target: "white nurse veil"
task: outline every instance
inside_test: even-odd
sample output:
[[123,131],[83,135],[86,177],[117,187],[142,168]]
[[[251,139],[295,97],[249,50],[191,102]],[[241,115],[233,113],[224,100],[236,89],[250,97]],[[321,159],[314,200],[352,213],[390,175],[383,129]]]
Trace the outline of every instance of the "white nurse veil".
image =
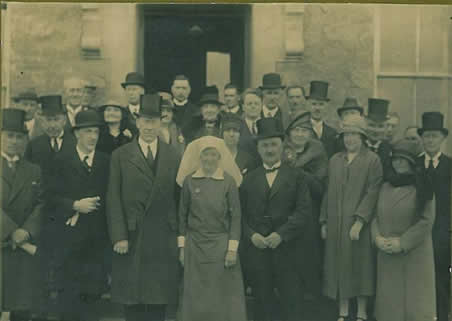
[[242,182],[242,176],[240,170],[225,143],[224,140],[214,136],[204,136],[191,142],[187,147],[183,155],[181,163],[177,174],[176,181],[179,186],[182,186],[184,181],[187,176],[193,173],[201,167],[200,158],[200,153],[205,149],[211,147],[216,149],[220,153],[221,157],[219,164],[219,168],[221,168],[227,173],[234,178],[234,179],[238,187]]

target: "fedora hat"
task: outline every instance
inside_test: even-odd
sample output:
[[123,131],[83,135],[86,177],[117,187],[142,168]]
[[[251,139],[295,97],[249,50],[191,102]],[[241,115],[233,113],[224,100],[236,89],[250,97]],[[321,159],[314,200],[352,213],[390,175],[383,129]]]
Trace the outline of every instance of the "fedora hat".
[[43,96],[39,97],[39,102],[41,105],[42,116],[53,116],[65,113],[62,102],[62,96],[56,95],[49,95],[47,96]]
[[368,98],[368,112],[366,117],[371,120],[377,122],[383,122],[389,119],[388,113],[390,101],[385,99],[372,98]]
[[289,135],[290,131],[296,127],[299,127],[308,129],[313,130],[312,128],[311,117],[311,113],[309,112],[302,112],[292,120],[292,121],[288,126],[286,130],[286,134]]
[[140,96],[140,109],[137,115],[138,117],[155,118],[160,118],[161,116],[161,103],[162,99],[160,95],[158,94],[146,94]]
[[141,73],[135,72],[131,72],[126,75],[126,78],[124,82],[120,85],[125,89],[127,85],[139,85],[143,87],[144,88],[145,86],[144,77]]
[[392,147],[391,158],[399,157],[404,158],[414,165],[416,164],[416,159],[418,155],[422,153],[423,150],[421,142],[416,140],[411,140],[404,138],[395,142]]
[[444,117],[442,113],[438,112],[426,112],[422,114],[422,127],[418,129],[418,133],[421,137],[425,131],[441,131],[446,137],[448,134],[448,129],[444,127]]
[[331,100],[327,97],[328,95],[328,91],[329,83],[324,81],[311,81],[310,86],[310,91],[309,96],[305,97],[308,99],[313,99],[327,101]]
[[262,82],[262,86],[258,87],[262,90],[265,89],[277,89],[286,88],[284,87],[286,86],[282,85],[282,82],[280,74],[276,73],[268,73],[263,76]]
[[219,106],[223,104],[219,101],[219,91],[217,87],[218,86],[212,85],[214,86],[209,86],[204,88],[201,98],[199,102],[199,106],[201,106],[205,104],[214,104]]
[[30,88],[19,93],[17,96],[13,97],[13,101],[17,103],[18,102],[22,100],[32,100],[38,102],[38,97],[34,89]]
[[259,119],[256,123],[258,135],[256,136],[256,140],[260,140],[268,138],[279,137],[282,139],[284,138],[284,131],[282,127],[281,129],[281,122],[277,119],[276,119],[272,117],[270,118],[263,118]]
[[27,132],[25,125],[25,111],[15,108],[6,108],[2,110],[2,125],[1,130],[4,131],[9,131],[18,132],[26,134]]
[[353,97],[347,97],[344,102],[342,107],[338,108],[337,111],[338,116],[341,117],[342,112],[349,110],[355,110],[359,111],[361,115],[362,115],[364,111],[363,107],[359,105],[357,98]]
[[104,125],[104,123],[100,116],[98,112],[93,110],[84,110],[76,114],[75,119],[75,125],[73,126],[73,130],[82,128],[93,127],[100,127]]

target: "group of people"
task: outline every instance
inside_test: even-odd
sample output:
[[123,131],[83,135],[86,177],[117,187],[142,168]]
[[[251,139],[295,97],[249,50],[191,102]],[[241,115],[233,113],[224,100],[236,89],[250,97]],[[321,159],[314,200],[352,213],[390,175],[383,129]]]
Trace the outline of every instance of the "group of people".
[[[348,97],[336,111],[341,124],[336,128],[324,121],[329,110],[328,82],[312,81],[307,95],[302,86],[285,87],[278,73],[264,74],[261,87],[240,91],[233,83],[224,86],[224,103],[220,101],[217,86],[206,87],[198,103],[190,101],[190,80],[182,75],[175,76],[170,92],[146,92],[144,76],[132,71],[121,85],[128,100],[127,107],[111,99],[101,106],[92,106],[95,89],[74,78],[65,81],[65,95],[38,96],[30,90],[14,97],[15,107],[2,109],[1,145],[2,155],[1,243],[2,247],[2,310],[10,312],[10,321],[42,319],[53,313],[63,321],[99,321],[98,300],[108,292],[113,302],[123,305],[126,321],[164,321],[170,307],[177,306],[177,321],[245,321],[249,313],[255,321],[285,320],[300,321],[304,316],[302,301],[323,302],[319,298],[325,296],[337,302],[337,320],[419,321],[448,320],[450,293],[450,204],[452,159],[440,150],[448,134],[441,112],[424,112],[421,127],[410,126],[398,140],[399,114],[390,111],[389,100],[369,97],[367,114],[356,98]],[[247,308],[246,295],[254,297],[254,303]],[[280,104],[285,94],[288,106]]]

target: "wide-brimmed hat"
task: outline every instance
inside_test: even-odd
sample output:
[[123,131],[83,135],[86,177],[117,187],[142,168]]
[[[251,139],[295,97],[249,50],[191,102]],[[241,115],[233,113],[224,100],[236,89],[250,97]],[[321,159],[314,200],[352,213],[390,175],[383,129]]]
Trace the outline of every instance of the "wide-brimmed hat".
[[25,125],[25,115],[26,115],[25,111],[20,109],[14,108],[6,108],[2,110],[2,116],[1,131],[10,131],[22,133],[26,134],[27,132]]
[[115,107],[120,109],[124,111],[126,108],[126,107],[121,105],[120,103],[115,100],[114,100],[111,99],[99,106],[99,110],[103,112],[108,107]]
[[73,130],[82,128],[93,127],[100,127],[104,125],[105,124],[101,118],[98,112],[93,110],[84,110],[76,114],[75,119],[75,123],[73,127]]
[[310,112],[304,111],[306,112],[299,113],[292,121],[288,126],[286,130],[286,134],[289,135],[289,134],[292,129],[297,127],[309,129],[312,131],[311,114]]
[[62,96],[58,95],[49,95],[45,96],[40,96],[39,98],[39,102],[41,105],[41,114],[44,116],[54,116],[58,115],[65,114],[65,112],[62,101]]
[[143,87],[144,89],[145,85],[144,76],[141,74],[137,72],[131,72],[126,75],[126,79],[125,80],[121,85],[124,89],[128,85],[139,85]]
[[363,114],[364,110],[362,106],[359,103],[356,97],[347,97],[344,102],[342,107],[338,108],[337,111],[338,116],[341,117],[341,115],[344,111],[351,110],[355,110],[359,111],[361,115]]
[[260,140],[268,138],[279,137],[282,139],[284,138],[284,131],[282,127],[281,122],[277,119],[273,117],[269,117],[271,118],[263,118],[259,119],[256,123],[257,131],[258,133],[256,137],[256,140]]
[[162,99],[160,95],[156,94],[148,94],[144,95],[140,95],[140,107],[139,111],[136,115],[139,117],[154,118],[160,118],[161,116],[161,101]]
[[281,77],[280,74],[276,73],[268,73],[263,76],[262,82],[262,86],[258,87],[262,90],[267,89],[278,89],[285,88],[285,87],[282,83]]
[[242,127],[243,119],[238,116],[238,115],[231,113],[224,113],[222,117],[222,130],[224,131],[230,129],[236,129],[234,130],[240,131],[241,127]]
[[214,104],[218,106],[222,106],[222,102],[219,101],[219,91],[217,87],[218,86],[212,85],[214,86],[207,86],[203,91],[203,93],[199,102],[199,106],[201,106],[205,104]]
[[418,129],[418,133],[421,137],[425,131],[440,131],[446,136],[447,136],[449,132],[447,128],[444,128],[444,117],[442,113],[438,112],[426,112],[422,114],[422,127]]
[[313,99],[325,101],[329,101],[328,95],[328,91],[329,83],[324,81],[311,81],[310,86],[310,92],[306,99]]
[[368,101],[368,112],[366,118],[367,118],[375,122],[383,122],[389,119],[388,113],[390,101],[385,99],[373,98],[369,98]]
[[392,147],[391,158],[401,157],[409,161],[413,165],[415,165],[417,156],[423,151],[422,144],[418,141],[411,140],[404,138],[394,143]]
[[343,135],[345,133],[358,133],[363,135],[367,137],[366,128],[366,124],[364,118],[360,116],[356,115],[357,116],[353,116],[349,117],[341,123],[340,129],[339,131],[339,135]]
[[34,89],[30,88],[27,89],[21,92],[16,96],[12,98],[14,102],[18,102],[22,100],[32,100],[38,102],[38,97]]

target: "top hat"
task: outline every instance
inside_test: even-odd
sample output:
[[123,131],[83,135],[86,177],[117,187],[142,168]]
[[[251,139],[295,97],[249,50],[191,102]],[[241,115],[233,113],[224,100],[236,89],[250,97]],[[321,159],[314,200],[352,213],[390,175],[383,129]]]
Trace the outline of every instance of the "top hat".
[[43,96],[39,97],[39,101],[41,105],[41,109],[43,117],[44,116],[54,116],[60,114],[64,114],[65,112],[63,108],[62,99],[62,97],[58,95],[50,95],[46,96]]
[[280,137],[282,140],[284,137],[284,131],[279,120],[273,117],[269,118],[263,118],[259,119],[256,123],[258,134],[256,138],[258,140],[275,137]]
[[268,73],[263,76],[262,82],[262,86],[258,87],[262,90],[265,89],[277,89],[284,88],[286,87],[282,85],[282,82],[280,74],[276,73]]
[[161,103],[162,99],[160,95],[156,94],[146,94],[140,96],[140,109],[137,115],[137,116],[141,117],[152,118],[160,118],[161,116]]
[[143,75],[137,72],[130,72],[132,73],[128,73],[126,76],[125,82],[121,83],[122,88],[126,88],[127,85],[139,85],[143,87],[144,89],[145,85],[144,79]]
[[89,127],[100,127],[104,125],[104,123],[101,118],[98,112],[93,110],[84,110],[76,114],[75,119],[75,124],[72,129],[77,129]]
[[355,110],[359,111],[361,115],[362,115],[364,111],[362,106],[358,103],[358,100],[354,97],[347,97],[344,102],[342,107],[338,108],[337,111],[338,116],[341,117],[342,112],[349,110]]
[[242,126],[242,118],[235,114],[227,113],[225,113],[222,118],[222,130],[224,131],[230,129],[235,129],[239,132]]
[[219,101],[219,92],[217,86],[213,85],[214,86],[209,86],[204,89],[203,93],[199,102],[200,107],[201,106],[205,104],[214,104],[219,106],[223,104]]
[[25,116],[26,114],[24,110],[13,108],[7,108],[2,110],[2,125],[1,130],[4,131],[11,131],[18,132],[26,134],[27,132],[25,125]]
[[293,119],[293,120],[288,126],[286,130],[286,134],[288,135],[293,128],[298,127],[309,129],[312,130],[311,116],[311,112],[304,112],[302,113],[301,113]]
[[353,115],[353,117],[349,117],[341,123],[341,127],[339,131],[339,135],[343,135],[345,133],[358,133],[363,135],[367,137],[366,126],[364,119],[362,116]]
[[37,102],[38,101],[38,97],[35,91],[36,90],[29,88],[31,89],[27,89],[22,92],[20,92],[17,96],[13,97],[13,101],[15,102],[19,102],[21,100],[32,100]]
[[372,120],[376,122],[383,122],[389,119],[388,114],[389,105],[390,101],[385,99],[369,98],[368,101],[368,109],[367,118]]
[[448,134],[448,129],[444,127],[444,117],[442,113],[438,112],[426,112],[422,114],[422,127],[418,129],[418,133],[420,136],[426,131],[438,130],[441,131],[446,137]]
[[423,149],[420,141],[403,138],[394,143],[392,147],[391,158],[399,157],[404,158],[414,165],[416,164],[416,159],[419,154],[422,153]]
[[310,86],[310,92],[309,96],[305,97],[308,99],[313,99],[327,101],[331,100],[327,97],[328,95],[328,89],[329,83],[324,81],[311,81]]

